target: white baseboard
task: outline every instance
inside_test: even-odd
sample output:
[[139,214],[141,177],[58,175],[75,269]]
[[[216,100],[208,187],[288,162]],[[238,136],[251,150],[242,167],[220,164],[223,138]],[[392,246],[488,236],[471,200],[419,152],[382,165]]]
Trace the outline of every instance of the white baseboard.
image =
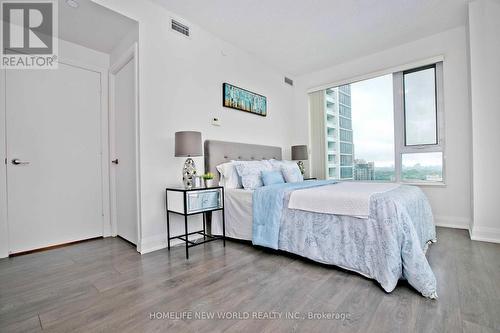
[[472,240],[496,243],[500,243],[500,228],[482,227],[478,227],[474,226],[470,232],[471,238]]
[[443,227],[461,229],[469,230],[469,227],[472,221],[468,218],[461,217],[447,216],[443,216],[437,215],[435,216],[434,217],[434,222],[436,226]]
[[139,252],[142,254],[150,253],[151,252],[166,248],[167,246],[166,239],[166,235],[160,235],[143,238],[141,241],[141,248]]

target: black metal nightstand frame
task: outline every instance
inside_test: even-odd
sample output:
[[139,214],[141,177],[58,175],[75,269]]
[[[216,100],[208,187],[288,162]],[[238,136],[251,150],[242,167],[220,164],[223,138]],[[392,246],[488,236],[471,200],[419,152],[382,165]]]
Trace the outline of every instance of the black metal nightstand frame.
[[[224,198],[224,187],[220,186],[213,186],[215,187],[186,189],[180,188],[166,188],[166,200],[167,222],[167,246],[170,251],[170,241],[174,239],[179,239],[185,242],[186,259],[189,259],[189,248],[216,240],[223,239],[223,245],[225,248],[225,224],[224,209],[225,205]],[[221,189],[221,199],[222,207],[214,209],[195,212],[191,213],[187,213],[187,192],[194,191],[207,190],[210,189]],[[222,211],[222,222],[223,236],[216,236],[206,233],[206,217],[205,213],[211,213],[215,211]],[[179,215],[184,216],[185,233],[180,235],[171,237],[170,234],[170,212]],[[168,191],[183,192],[183,203],[184,213],[173,211],[168,209]],[[198,231],[188,232],[188,216],[197,215],[199,214],[203,214],[203,229]],[[196,234],[203,236],[203,241],[197,240],[196,242],[188,239],[190,235],[194,235]]]

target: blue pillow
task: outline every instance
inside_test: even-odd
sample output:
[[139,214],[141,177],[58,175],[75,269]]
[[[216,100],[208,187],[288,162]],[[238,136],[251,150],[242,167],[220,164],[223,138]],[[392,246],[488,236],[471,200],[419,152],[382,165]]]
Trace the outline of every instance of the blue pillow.
[[266,186],[276,184],[286,183],[285,182],[281,171],[262,171],[262,181],[265,187]]

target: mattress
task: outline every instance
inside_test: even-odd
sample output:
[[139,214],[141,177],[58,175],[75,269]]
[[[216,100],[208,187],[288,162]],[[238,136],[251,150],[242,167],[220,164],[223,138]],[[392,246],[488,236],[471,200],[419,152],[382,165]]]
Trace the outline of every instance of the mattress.
[[[226,237],[243,240],[252,240],[252,198],[253,192],[252,190],[238,189],[225,189],[225,217]],[[215,214],[213,214],[212,229],[212,233],[216,235],[222,235],[222,222],[221,213]]]

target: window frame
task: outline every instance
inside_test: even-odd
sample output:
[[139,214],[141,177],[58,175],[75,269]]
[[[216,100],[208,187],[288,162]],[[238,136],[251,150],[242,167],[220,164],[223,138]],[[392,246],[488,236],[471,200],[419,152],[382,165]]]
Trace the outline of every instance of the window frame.
[[[446,161],[445,146],[444,123],[444,107],[443,84],[443,61],[411,69],[393,73],[394,122],[395,164],[395,181],[406,184],[429,185],[446,185]],[[435,82],[436,124],[436,134],[437,144],[406,145],[406,130],[405,107],[404,80],[404,74],[427,69],[435,67]],[[431,153],[438,152],[442,153],[442,181],[428,181],[404,180],[402,176],[402,158],[403,154],[421,153]]]
[[[446,186],[447,174],[445,131],[444,96],[444,76],[443,72],[444,62],[444,56],[437,56],[397,66],[348,79],[346,79],[308,89],[307,92],[309,95],[320,91],[324,93],[330,89],[337,88],[344,85],[350,85],[354,83],[375,78],[381,76],[391,74],[393,78],[393,97],[394,139],[394,179],[392,182],[428,187],[435,187]],[[437,144],[411,145],[405,145],[405,130],[404,79],[403,73],[409,73],[429,68],[435,67],[436,120]],[[422,153],[430,153],[433,152],[438,152],[442,154],[442,181],[436,181],[402,180],[402,160],[403,154]],[[327,160],[324,164],[324,174],[328,178],[328,168],[329,164]],[[325,113],[325,123],[326,121],[326,109],[321,108]],[[311,112],[311,105],[309,105],[309,112]],[[340,154],[340,147],[337,152]],[[340,169],[336,172],[340,173]]]
[[[439,139],[438,134],[439,136],[438,123],[438,107],[437,94],[438,96],[437,87],[437,73],[436,64],[433,64],[424,66],[403,71],[402,74],[402,83],[403,105],[403,109],[404,123],[403,121],[404,129],[404,138],[405,146],[423,146],[427,145],[428,146],[435,145],[439,143]],[[407,121],[406,98],[406,94],[405,75],[415,73],[421,71],[427,70],[430,69],[434,69],[434,90],[435,98],[434,102],[435,110],[435,123],[436,121],[435,138],[437,140],[433,143],[421,144],[408,144],[407,139]]]

